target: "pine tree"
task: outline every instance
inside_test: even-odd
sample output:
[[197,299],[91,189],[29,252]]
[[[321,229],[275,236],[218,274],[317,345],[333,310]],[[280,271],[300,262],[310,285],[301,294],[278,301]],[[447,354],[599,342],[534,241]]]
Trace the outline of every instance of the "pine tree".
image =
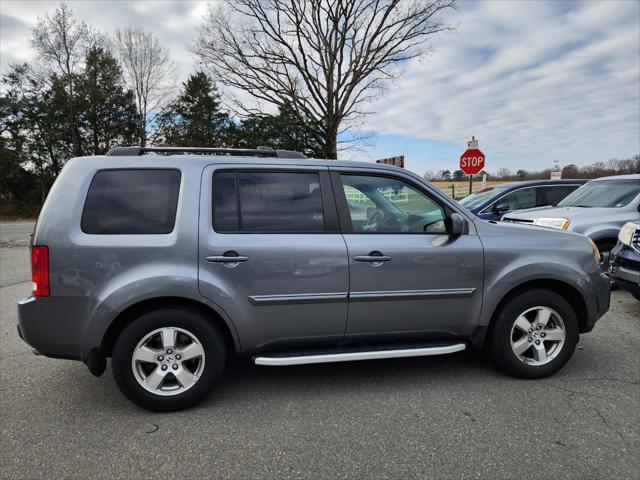
[[228,115],[220,110],[220,96],[213,81],[203,72],[195,72],[184,84],[181,92],[174,102],[167,106],[158,119],[157,140],[161,139],[173,146],[186,146],[219,147],[227,146],[228,136],[231,124]]
[[317,141],[317,137],[312,130],[318,126],[313,125],[308,121],[301,122],[298,117],[291,108],[286,106],[279,109],[278,115],[253,115],[245,119],[236,127],[234,136],[238,147],[254,148],[258,146],[267,146],[278,149],[299,151],[311,157],[322,158],[325,151],[321,144]]
[[135,101],[133,92],[129,90],[125,91],[122,81],[122,73],[117,61],[110,52],[101,47],[91,49],[87,52],[84,74],[77,79],[77,90],[81,99],[80,120],[84,151],[95,155],[104,154],[115,145],[132,144],[136,142],[137,134],[137,121]]

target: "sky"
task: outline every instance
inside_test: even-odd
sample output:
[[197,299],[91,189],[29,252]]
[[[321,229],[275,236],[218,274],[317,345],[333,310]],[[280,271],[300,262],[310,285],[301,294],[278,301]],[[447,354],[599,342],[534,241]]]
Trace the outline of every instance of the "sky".
[[[404,154],[407,168],[421,174],[428,170],[455,169],[470,137],[475,135],[486,158],[486,170],[493,172],[500,168],[539,170],[552,167],[557,160],[561,166],[571,163],[585,165],[614,158],[628,158],[640,152],[640,2],[636,0],[570,1],[501,0],[497,1],[459,1],[457,11],[448,14],[448,20],[457,26],[454,31],[441,34],[431,41],[432,53],[427,57],[410,61],[399,80],[390,85],[384,96],[369,106],[370,113],[358,127],[368,138],[358,149],[341,152],[341,158],[367,160]],[[207,3],[198,1],[67,1],[77,17],[108,33],[127,26],[140,27],[152,31],[170,50],[184,76],[198,67],[188,48],[207,9]],[[59,2],[28,0],[1,0],[0,5],[0,68],[3,73],[10,63],[32,60],[35,55],[29,44],[30,30],[40,16],[55,9]]]

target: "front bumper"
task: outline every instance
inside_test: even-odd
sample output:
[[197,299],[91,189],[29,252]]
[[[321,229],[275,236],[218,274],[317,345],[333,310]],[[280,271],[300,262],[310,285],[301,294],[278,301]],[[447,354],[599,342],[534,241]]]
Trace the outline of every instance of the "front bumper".
[[610,268],[610,273],[620,287],[630,292],[636,299],[640,300],[640,253],[636,252],[632,249],[620,243],[611,251]]
[[609,277],[599,269],[588,276],[584,290],[586,294],[584,298],[587,308],[587,317],[581,327],[580,333],[586,333],[592,331],[597,321],[608,311],[610,304],[610,300],[611,282]]

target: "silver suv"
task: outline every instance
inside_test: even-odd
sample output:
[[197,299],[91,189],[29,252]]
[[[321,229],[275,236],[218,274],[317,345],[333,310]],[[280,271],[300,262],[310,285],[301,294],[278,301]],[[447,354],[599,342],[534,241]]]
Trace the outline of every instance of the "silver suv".
[[571,193],[555,206],[536,208],[506,214],[502,220],[506,222],[530,224],[580,233],[592,239],[596,244],[608,263],[609,254],[617,242],[618,232],[627,221],[640,221],[640,174],[632,174],[597,178],[590,181]]
[[218,382],[230,353],[251,356],[255,364],[273,366],[446,354],[472,347],[488,348],[499,366],[510,375],[527,378],[547,377],[560,369],[571,357],[580,334],[590,331],[609,307],[609,281],[599,268],[597,247],[585,236],[526,226],[483,222],[421,178],[400,168],[375,164],[307,159],[293,152],[261,150],[190,149],[129,147],[113,150],[106,156],[76,158],[68,162],[51,190],[32,237],[33,294],[19,303],[19,335],[37,351],[47,356],[82,360],[94,375],[103,374],[109,356],[116,383],[128,398],[144,408],[162,411],[182,409],[197,403]]

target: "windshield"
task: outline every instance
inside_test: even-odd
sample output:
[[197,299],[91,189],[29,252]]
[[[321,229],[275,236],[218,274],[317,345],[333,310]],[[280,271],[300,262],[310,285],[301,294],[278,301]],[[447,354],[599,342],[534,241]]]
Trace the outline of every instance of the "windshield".
[[636,179],[622,180],[610,179],[612,180],[594,181],[590,182],[577,189],[557,204],[558,207],[594,207],[617,208],[623,207],[630,203],[636,196],[640,194],[640,181]]
[[467,208],[472,209],[477,207],[483,204],[487,201],[502,193],[512,187],[510,186],[499,186],[495,187],[488,187],[484,189],[474,193],[464,198],[459,202]]

